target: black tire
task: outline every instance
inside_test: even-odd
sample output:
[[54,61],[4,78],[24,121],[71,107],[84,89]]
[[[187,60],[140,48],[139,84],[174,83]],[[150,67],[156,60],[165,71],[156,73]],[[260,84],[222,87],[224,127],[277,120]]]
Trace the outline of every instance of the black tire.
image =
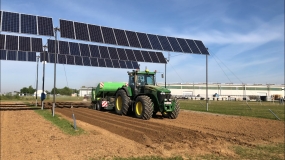
[[92,102],[91,107],[91,108],[95,110],[96,108],[96,104]]
[[96,106],[96,110],[101,111],[102,109],[102,101],[100,100],[101,101],[97,101]]
[[128,110],[129,108],[130,98],[129,98],[124,90],[120,90],[116,93],[115,104],[115,110],[117,114],[122,115],[127,115]]
[[170,114],[169,112],[169,117],[168,118],[172,119],[176,119],[178,117],[180,109],[180,105],[178,101],[176,99],[175,101],[175,105],[174,109]]
[[147,120],[151,118],[153,114],[153,103],[149,97],[147,96],[141,95],[143,96],[138,96],[136,99],[134,111],[137,118],[141,118],[142,119]]

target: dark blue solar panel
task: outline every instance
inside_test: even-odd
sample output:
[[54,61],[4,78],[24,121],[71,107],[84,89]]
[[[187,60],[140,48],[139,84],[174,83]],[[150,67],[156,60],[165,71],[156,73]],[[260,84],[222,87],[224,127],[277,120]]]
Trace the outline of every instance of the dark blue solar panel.
[[18,36],[6,35],[6,50],[18,50]]
[[105,27],[101,27],[102,32],[103,34],[104,42],[110,44],[117,44],[115,38],[115,34],[114,36],[113,29],[111,28]]
[[48,52],[51,53],[55,53],[55,40],[52,40],[48,39]]
[[133,69],[133,66],[131,61],[126,61],[126,65],[128,69]]
[[74,22],[75,33],[76,35],[76,39],[80,40],[84,40],[89,41],[89,37],[88,32],[87,24],[84,23]]
[[114,29],[114,31],[118,45],[127,46],[129,46],[127,38],[124,30],[116,29]]
[[106,67],[113,68],[112,60],[110,59],[105,59],[106,65]]
[[66,55],[58,54],[58,63],[61,64],[66,64]]
[[152,60],[152,62],[157,63],[161,62],[159,61],[157,56],[155,52],[149,51],[148,52]]
[[166,63],[166,59],[162,53],[163,52],[156,52],[156,54],[158,58],[160,63]]
[[153,49],[158,50],[163,50],[157,36],[156,35],[148,34],[147,35],[149,39]]
[[196,40],[195,41],[196,45],[197,45],[203,55],[204,54],[209,55],[209,53],[205,46],[204,45],[202,41]]
[[96,45],[89,45],[90,50],[91,54],[91,57],[95,57],[100,58],[101,57],[100,54],[99,47]]
[[116,48],[108,47],[109,52],[111,60],[112,59],[119,59],[118,55],[117,50]]
[[91,66],[90,59],[89,57],[81,57],[83,58],[83,62],[84,66]]
[[36,52],[28,52],[28,61],[31,61],[36,62]]
[[118,55],[120,60],[128,60],[127,56],[126,55],[125,50],[121,48],[117,48]]
[[143,48],[152,49],[151,45],[147,36],[145,33],[141,33],[137,32],[137,35],[139,39],[140,43],[142,47]]
[[72,55],[80,56],[80,52],[78,43],[70,42],[69,41],[70,53]]
[[37,27],[36,16],[31,15],[21,14],[21,33],[36,34],[37,36]]
[[177,40],[175,39],[177,38],[171,37],[167,37],[168,40],[172,47],[173,51],[178,52],[182,52],[182,50]]
[[139,69],[139,66],[137,62],[133,61],[132,62],[134,70],[135,69]]
[[66,55],[67,60],[67,64],[74,65],[75,63],[74,57],[76,56]]
[[100,58],[98,60],[98,66],[101,67],[106,67],[105,60]]
[[60,19],[60,33],[61,37],[68,38],[76,39],[75,38],[74,30],[73,21],[69,21]]
[[58,41],[59,47],[59,54],[65,54],[69,55],[69,45],[67,41]]
[[173,51],[173,49],[172,49],[170,44],[167,39],[166,36],[158,36],[160,35],[157,36],[162,46],[165,51]]
[[49,62],[49,58],[48,60],[49,54],[46,52],[41,52],[40,55],[40,61],[43,62],[41,61],[45,61]]
[[24,37],[20,36],[19,39],[19,50],[22,51],[31,51],[31,44],[30,37]]
[[125,61],[121,60],[119,60],[120,67],[123,68],[127,68]]
[[3,12],[2,28],[2,31],[12,32],[16,32],[19,33],[19,14],[17,13],[7,12]]
[[113,59],[112,58],[113,67],[116,68],[121,68],[119,62],[119,60]]
[[18,52],[18,61],[27,61],[27,52],[19,51]]
[[149,54],[148,55],[148,51],[141,51],[142,55],[144,58],[145,62],[152,62],[152,60]]
[[89,33],[90,37],[90,40],[93,42],[98,42],[102,43],[104,42],[103,39],[100,26],[94,25],[92,25],[88,24]]
[[134,56],[133,50],[129,49],[125,49],[126,54],[128,58],[128,60],[132,61],[136,61],[135,54]]
[[[50,63],[54,63],[55,61],[55,54],[51,53],[49,53],[49,61]],[[57,61],[57,60],[56,59],[56,61]]]
[[0,50],[0,59],[2,60],[6,60],[6,52],[8,51],[4,50]]
[[101,54],[101,58],[105,58],[109,59],[110,58],[108,50],[108,48],[104,46],[99,46],[100,54]]
[[98,66],[98,58],[90,58],[91,64],[93,66]]
[[131,31],[125,31],[129,42],[130,46],[135,47],[141,48],[141,46],[137,37],[136,33]]
[[200,54],[200,52],[196,45],[194,41],[189,39],[186,39],[187,44],[188,44],[191,49],[193,53],[197,53]]
[[54,36],[54,31],[52,19],[53,18],[45,17],[38,16],[38,33],[39,35],[50,36]]
[[141,53],[141,51],[137,50],[133,50],[134,54],[136,58],[136,61],[144,62],[145,61]]
[[43,50],[42,38],[31,38],[32,46],[32,51],[37,52],[42,52]]
[[5,37],[7,36],[0,34],[0,49],[6,49],[4,48],[5,46]]
[[17,54],[17,51],[8,51],[7,54],[7,60],[16,60],[17,55],[16,57]]
[[181,47],[183,51],[183,52],[188,53],[192,53],[191,49],[189,47],[185,39],[179,38],[177,38],[177,40]]
[[88,44],[80,44],[79,43],[80,47],[81,56],[86,56],[90,57],[90,53]]
[[82,58],[81,56],[75,56],[75,65],[83,65]]

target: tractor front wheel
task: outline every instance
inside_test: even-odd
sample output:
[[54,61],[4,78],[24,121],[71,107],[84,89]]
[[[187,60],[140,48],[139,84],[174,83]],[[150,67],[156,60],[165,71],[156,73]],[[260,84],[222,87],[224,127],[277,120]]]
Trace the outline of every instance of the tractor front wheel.
[[174,109],[170,114],[169,112],[169,117],[168,118],[172,119],[176,119],[178,116],[180,109],[180,108],[179,104],[177,100],[175,100],[175,105]]
[[139,118],[146,120],[150,119],[152,117],[153,111],[153,103],[149,97],[142,95],[144,96],[139,96],[136,98],[135,107],[134,109],[136,117]]
[[127,115],[127,114],[129,107],[130,98],[129,98],[124,90],[120,90],[116,93],[115,104],[115,110],[117,114],[122,115]]

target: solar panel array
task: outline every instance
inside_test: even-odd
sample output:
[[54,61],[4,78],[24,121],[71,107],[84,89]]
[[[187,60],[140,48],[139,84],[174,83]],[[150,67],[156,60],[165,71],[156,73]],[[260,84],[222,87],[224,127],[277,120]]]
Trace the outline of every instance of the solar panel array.
[[9,32],[13,32],[27,34],[32,34],[46,36],[54,36],[54,34],[52,18],[39,16],[31,15],[16,13],[11,12],[1,11],[2,18],[1,19],[1,31]]
[[19,51],[3,50],[1,48],[0,53],[0,60],[6,60],[21,61],[25,61],[36,62],[36,52],[29,52]]
[[60,30],[61,37],[66,38],[95,42],[131,47],[149,49],[165,51],[177,52],[188,53],[202,54],[209,55],[209,53],[204,45],[202,41],[198,40],[187,39],[172,37],[150,34],[137,32],[106,27],[102,26],[94,25],[66,20],[60,19],[60,24],[61,32]]
[[[162,52],[145,51],[128,49],[110,47],[94,45],[92,44],[84,44],[72,42],[62,41],[57,41],[58,43],[58,51],[57,53],[65,55],[79,56],[86,57],[95,58],[116,60],[131,61],[145,62],[158,63],[166,63],[166,61],[162,53]],[[51,53],[55,53],[55,40],[48,40],[48,52]]]
[[[102,67],[114,68],[133,69],[139,69],[139,66],[137,62],[135,61],[131,61],[115,59],[106,59],[95,57],[87,57],[77,56],[65,54],[57,54],[57,63],[61,64],[76,65],[83,66]],[[45,52],[44,54],[43,51],[40,55],[40,61],[46,61],[50,63],[54,63],[55,54],[53,53],[49,53]]]
[[27,37],[18,36],[12,35],[6,35],[0,34],[0,49],[7,50],[23,51],[34,52],[42,52],[43,50],[42,46],[43,46],[41,38]]

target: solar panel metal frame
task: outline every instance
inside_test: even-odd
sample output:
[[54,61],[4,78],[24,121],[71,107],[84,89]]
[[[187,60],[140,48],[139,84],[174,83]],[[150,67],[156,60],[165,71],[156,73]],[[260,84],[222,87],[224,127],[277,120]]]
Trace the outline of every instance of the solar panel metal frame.
[[59,21],[60,27],[60,36],[64,38],[67,38],[76,39],[75,35],[74,22],[72,21],[60,19]]
[[99,65],[98,58],[96,57],[90,57],[90,60],[91,66],[98,67]]
[[70,65],[75,65],[75,56],[70,55],[66,55],[66,59],[67,59],[66,63]]
[[65,41],[58,41],[59,50],[59,54],[65,54],[69,55],[70,54],[69,47],[69,42]]
[[133,69],[133,66],[131,61],[125,61],[126,65],[128,69]]
[[90,57],[83,57],[83,65],[86,66],[91,66]]
[[131,61],[134,69],[139,69],[140,68],[138,62],[134,61]]
[[113,65],[112,60],[110,59],[105,59],[105,61],[106,67],[110,68],[114,68]]
[[102,35],[105,43],[112,44],[118,45],[117,44],[116,38],[114,33],[113,28],[112,28],[101,26]]
[[54,34],[53,19],[51,17],[39,16],[37,16],[37,22],[38,26],[37,24],[38,30],[38,35],[47,36],[54,36]]
[[104,59],[100,58],[98,58],[98,66],[101,67],[106,67],[106,64]]
[[141,53],[143,57],[145,62],[153,62],[148,52],[149,51],[141,51]]
[[36,52],[28,52],[27,58],[28,56],[27,61],[37,62],[36,61]]
[[73,22],[74,30],[76,38],[77,39],[79,40],[90,41],[89,33],[88,28],[88,24],[79,22]]
[[31,51],[31,38],[29,37],[25,37],[19,36],[19,41],[18,39],[19,43],[18,41],[19,45],[19,50],[22,51]]
[[66,56],[67,55],[61,54],[57,54],[58,59],[57,63],[60,64],[66,64],[67,59]]
[[0,60],[7,60],[7,50],[2,50],[1,48],[0,53]]
[[19,38],[18,36],[10,35],[6,35],[6,43],[5,47],[6,45],[5,49],[8,50],[18,50],[19,46],[18,47],[19,43]]
[[127,68],[125,61],[121,60],[119,60],[120,67],[123,68]]
[[23,51],[18,51],[17,56],[17,60],[20,61],[27,61],[27,52]]
[[75,58],[75,65],[79,65],[83,66],[83,60],[81,56],[74,56]]
[[117,59],[112,59],[113,67],[116,68],[121,68],[119,62],[119,60]]
[[153,63],[160,63],[160,62],[156,54],[156,52],[150,51],[148,51],[148,53],[151,58]]
[[5,49],[6,39],[6,35],[0,34],[0,49]]
[[[3,14],[1,20],[2,20],[1,23],[1,31],[8,32],[20,33],[20,15],[19,13],[4,11],[1,13]],[[19,17],[14,17],[12,18],[9,16],[17,16]],[[17,19],[12,19],[15,18]]]
[[13,50],[8,50],[7,53],[7,60],[12,60],[16,61],[17,59],[17,51]]
[[89,46],[90,45],[86,44],[79,43],[80,50],[81,56],[86,56],[90,57],[91,56]]
[[24,14],[20,14],[20,29],[21,29],[20,33],[29,34],[31,34],[38,35],[38,31],[37,16],[35,15]]
[[42,38],[39,38],[31,37],[31,44],[32,48],[31,46],[31,51],[36,52],[43,52],[43,47]]

